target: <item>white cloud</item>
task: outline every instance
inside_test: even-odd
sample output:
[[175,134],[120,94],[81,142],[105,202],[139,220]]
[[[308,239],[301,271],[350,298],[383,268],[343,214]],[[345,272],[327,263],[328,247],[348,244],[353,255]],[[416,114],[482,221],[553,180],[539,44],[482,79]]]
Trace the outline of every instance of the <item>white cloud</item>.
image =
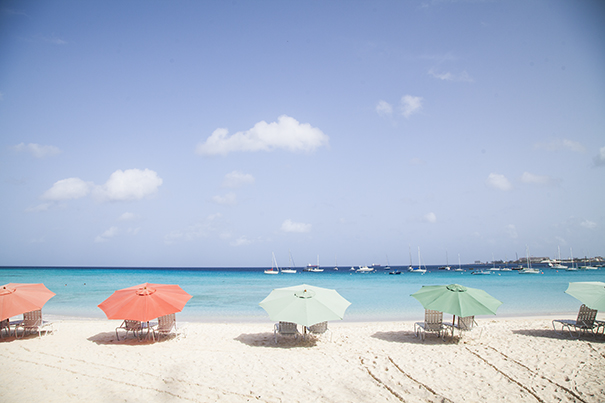
[[505,231],[510,238],[514,239],[518,238],[518,235],[517,230],[515,225],[511,224],[510,224],[505,227]]
[[594,162],[595,166],[605,166],[605,147],[601,147],[599,151],[599,154],[594,158]]
[[120,221],[129,221],[133,220],[137,217],[134,213],[128,212],[124,212],[119,218]]
[[551,185],[556,183],[557,181],[549,176],[539,175],[533,174],[528,172],[524,172],[521,177],[521,181],[524,183],[528,184],[545,185]]
[[51,207],[51,203],[43,203],[33,207],[28,208],[24,211],[29,212],[37,212],[46,211]]
[[294,152],[310,152],[319,147],[328,145],[329,138],[319,129],[313,127],[309,124],[302,124],[292,117],[281,115],[276,122],[268,123],[264,121],[258,122],[249,130],[228,135],[228,130],[223,128],[216,129],[206,141],[197,145],[196,153],[200,155],[226,155],[231,152],[243,152],[272,151],[278,149],[282,149]]
[[254,242],[250,240],[247,237],[243,236],[242,236],[231,242],[232,247],[233,246],[245,246],[250,244]]
[[546,143],[539,143],[535,144],[535,148],[542,149],[549,151],[571,151],[580,153],[585,152],[585,147],[578,142],[566,139],[556,139]]
[[113,226],[107,230],[100,235],[95,238],[95,242],[104,242],[111,238],[115,237],[119,232],[119,228],[114,226]]
[[512,189],[512,185],[508,179],[503,175],[494,173],[490,173],[486,182],[487,185],[494,188],[499,190],[508,191]]
[[232,206],[237,204],[236,194],[231,192],[221,196],[217,195],[212,197],[212,201],[215,203],[222,205],[227,205]]
[[425,214],[423,218],[425,222],[431,223],[435,223],[437,220],[435,213],[431,212],[426,214]]
[[400,105],[402,115],[406,118],[408,118],[412,115],[421,111],[423,98],[421,97],[417,97],[409,95],[404,95],[401,100],[401,107]]
[[428,74],[432,76],[441,80],[447,81],[466,82],[472,82],[474,81],[465,70],[459,74],[453,74],[449,72],[441,73],[432,68],[429,70]]
[[380,100],[382,101],[379,101],[375,108],[377,113],[381,116],[391,116],[393,111],[393,107],[388,103],[386,101]]
[[281,230],[285,232],[290,232],[303,233],[310,232],[312,225],[310,224],[300,223],[294,222],[290,219],[288,219],[283,222],[281,226]]
[[255,179],[252,175],[243,173],[238,171],[233,171],[232,173],[226,174],[222,184],[223,187],[230,188],[238,188],[245,185],[250,184],[254,184]]
[[66,179],[60,180],[54,183],[52,187],[41,196],[41,199],[57,201],[63,200],[76,199],[87,196],[90,192],[93,185],[91,182],[86,182],[78,178],[68,178]]
[[31,153],[34,157],[39,158],[43,158],[47,156],[57,155],[62,151],[57,147],[49,145],[42,145],[34,143],[30,143],[25,146],[25,143],[21,143],[13,147],[16,151],[21,152],[25,151]]
[[115,171],[104,185],[96,186],[94,190],[94,195],[98,200],[105,201],[126,201],[139,200],[153,195],[158,192],[158,187],[162,185],[163,181],[156,172],[148,169],[143,170],[135,169],[129,169],[124,171],[120,170]]
[[581,226],[588,229],[593,229],[597,227],[597,224],[594,222],[588,220],[584,220],[584,221],[580,223]]

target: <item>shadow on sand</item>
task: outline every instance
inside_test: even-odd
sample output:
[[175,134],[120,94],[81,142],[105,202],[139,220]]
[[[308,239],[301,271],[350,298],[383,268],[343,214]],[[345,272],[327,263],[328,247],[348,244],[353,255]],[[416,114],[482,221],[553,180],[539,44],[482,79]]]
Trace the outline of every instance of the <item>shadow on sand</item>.
[[566,330],[560,333],[555,332],[553,329],[521,329],[519,330],[513,330],[512,333],[531,337],[537,337],[562,340],[562,339],[573,340],[579,340],[592,342],[605,343],[605,338],[603,334],[596,335],[589,333],[584,334],[578,337],[577,333],[574,333],[570,336],[569,332]]
[[88,338],[88,340],[100,345],[108,345],[112,344],[119,345],[147,345],[172,339],[176,337],[176,335],[172,334],[163,337],[159,340],[154,341],[151,336],[147,337],[145,334],[141,339],[131,335],[125,336],[121,336],[119,340],[116,337],[115,332],[102,332]]
[[240,335],[234,339],[249,346],[255,347],[278,348],[305,348],[317,346],[317,339],[313,336],[308,335],[304,338],[300,335],[296,337],[286,336],[277,336],[277,342],[276,344],[273,332],[264,332],[266,333],[243,334]]

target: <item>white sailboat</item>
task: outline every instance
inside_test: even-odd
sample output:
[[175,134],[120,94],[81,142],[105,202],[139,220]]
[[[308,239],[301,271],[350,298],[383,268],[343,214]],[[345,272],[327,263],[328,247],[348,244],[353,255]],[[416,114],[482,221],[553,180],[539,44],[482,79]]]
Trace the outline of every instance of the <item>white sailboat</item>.
[[572,248],[570,246],[570,253],[571,267],[569,267],[565,270],[568,271],[577,271],[578,269],[575,265],[574,261],[573,256]]
[[319,254],[317,257],[317,265],[308,264],[307,267],[302,271],[311,272],[323,272],[324,270],[320,268],[319,261]]
[[527,268],[522,268],[524,269],[519,270],[519,274],[540,274],[540,271],[531,267],[531,262],[529,256],[529,250],[527,246],[526,245],[526,250]]
[[410,264],[411,269],[408,270],[412,273],[416,273],[423,274],[426,272],[426,269],[422,269],[421,257],[420,253],[420,249],[418,246],[418,252],[419,264],[418,269],[413,269],[413,268]]
[[289,257],[290,267],[287,269],[282,269],[281,271],[282,273],[291,274],[296,274],[297,272],[296,268],[295,270],[295,264],[294,266],[293,261],[290,250],[289,253]]
[[549,262],[548,264],[551,269],[566,269],[569,267],[561,264],[560,248],[558,245],[558,259],[554,260],[554,262]]
[[458,268],[453,271],[459,272],[461,272],[465,271],[461,268],[460,255],[461,254],[458,254],[459,266]]
[[278,267],[274,253],[272,253],[272,265],[270,270],[265,270],[264,273],[267,274],[279,274],[280,272],[279,267]]
[[450,271],[451,269],[451,267],[449,265],[448,254],[446,250],[446,265],[438,268],[438,270],[443,270]]

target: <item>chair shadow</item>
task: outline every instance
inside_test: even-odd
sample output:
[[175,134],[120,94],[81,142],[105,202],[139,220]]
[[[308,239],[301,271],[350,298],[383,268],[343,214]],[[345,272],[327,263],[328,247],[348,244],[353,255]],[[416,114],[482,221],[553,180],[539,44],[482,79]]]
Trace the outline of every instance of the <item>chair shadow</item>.
[[147,345],[155,343],[151,337],[147,338],[139,339],[131,335],[126,336],[122,337],[118,340],[116,336],[115,332],[102,332],[88,338],[86,339],[97,344],[102,345]]
[[374,333],[371,337],[389,342],[399,343],[422,344],[443,344],[449,342],[449,340],[444,341],[441,337],[439,337],[435,334],[431,333],[425,334],[425,340],[423,341],[420,335],[417,337],[414,331],[389,331],[387,332],[378,332]]
[[596,335],[588,334],[584,334],[578,337],[574,334],[570,335],[568,331],[566,330],[562,332],[558,333],[551,329],[521,329],[519,330],[512,330],[512,333],[531,337],[538,337],[551,339],[564,340],[564,339],[571,340],[579,340],[595,342],[605,343],[605,338],[603,334]]
[[252,347],[257,347],[290,349],[291,348],[305,348],[317,346],[317,337],[308,334],[304,339],[301,334],[297,337],[283,336],[278,335],[276,344],[273,332],[266,332],[264,333],[242,334],[233,339],[235,340]]

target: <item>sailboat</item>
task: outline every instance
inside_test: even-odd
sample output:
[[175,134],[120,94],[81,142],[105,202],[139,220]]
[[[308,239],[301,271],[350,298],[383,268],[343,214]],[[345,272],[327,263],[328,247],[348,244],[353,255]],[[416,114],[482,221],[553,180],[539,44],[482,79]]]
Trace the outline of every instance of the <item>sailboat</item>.
[[280,272],[279,267],[278,267],[274,253],[272,253],[272,265],[270,270],[265,270],[264,273],[267,274],[279,274]]
[[519,274],[540,274],[540,271],[531,267],[531,262],[529,256],[529,250],[527,246],[526,245],[526,250],[527,268],[522,268],[524,269],[519,270]]
[[317,265],[308,264],[307,267],[302,271],[311,272],[323,272],[323,269],[320,268],[319,263],[319,256],[318,254],[317,261]]
[[558,260],[555,261],[553,265],[553,263],[549,263],[549,267],[553,269],[566,269],[569,267],[561,264],[560,248],[558,245]]
[[446,265],[438,268],[438,270],[444,270],[448,271],[451,270],[451,267],[449,266],[448,255],[446,250]]
[[568,271],[576,271],[578,270],[576,266],[575,265],[573,257],[572,249],[570,246],[570,253],[571,267],[569,267],[565,270]]
[[420,248],[418,246],[418,250],[419,264],[418,269],[413,269],[413,268],[410,264],[410,269],[408,270],[412,273],[416,273],[423,274],[426,272],[426,269],[422,269],[421,258],[420,252]]
[[296,268],[295,270],[295,265],[293,264],[293,260],[291,254],[291,253],[289,250],[289,255],[290,267],[287,269],[282,269],[281,272],[283,273],[292,274],[296,274],[297,272]]
[[463,272],[464,271],[461,267],[460,259],[460,255],[458,253],[459,266],[458,268],[453,271],[459,272]]

